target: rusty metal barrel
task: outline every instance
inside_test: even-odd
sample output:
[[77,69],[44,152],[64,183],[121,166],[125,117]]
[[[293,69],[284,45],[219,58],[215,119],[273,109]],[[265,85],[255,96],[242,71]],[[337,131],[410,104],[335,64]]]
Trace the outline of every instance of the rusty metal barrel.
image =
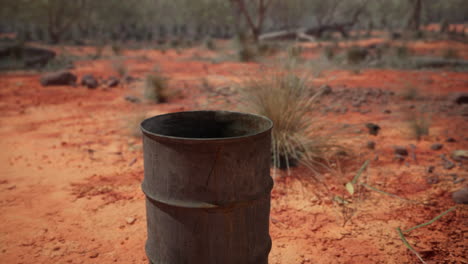
[[268,255],[271,249],[271,241],[269,233],[270,194],[274,183],[270,175],[271,156],[270,151],[272,122],[265,117],[244,113],[221,111],[193,111],[160,115],[144,120],[141,124],[143,135],[144,165],[144,177],[142,188],[146,196],[147,226],[148,237],[145,248],[150,262],[154,264],[268,264]]

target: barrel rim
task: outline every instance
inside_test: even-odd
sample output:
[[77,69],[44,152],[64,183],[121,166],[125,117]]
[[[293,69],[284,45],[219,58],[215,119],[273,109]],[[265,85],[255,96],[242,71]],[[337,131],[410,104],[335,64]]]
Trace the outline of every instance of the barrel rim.
[[[270,132],[273,127],[273,121],[266,117],[261,115],[250,113],[233,111],[219,110],[197,110],[195,111],[184,111],[168,113],[147,118],[140,123],[140,128],[143,134],[150,137],[158,139],[167,140],[172,140],[189,143],[190,142],[227,142],[236,141],[244,139],[256,137]],[[144,123],[148,122],[151,120],[162,117],[176,114],[191,113],[204,113],[202,112],[211,113],[215,112],[218,113],[222,113],[235,114],[246,115],[261,119],[262,119],[268,123],[267,128],[256,133],[249,134],[241,136],[232,137],[210,138],[193,138],[183,137],[169,136],[156,133],[150,131],[144,128]]]

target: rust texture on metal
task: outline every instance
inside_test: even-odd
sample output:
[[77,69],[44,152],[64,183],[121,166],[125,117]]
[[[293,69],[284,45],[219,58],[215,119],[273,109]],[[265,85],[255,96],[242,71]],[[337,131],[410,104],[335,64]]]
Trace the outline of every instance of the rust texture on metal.
[[264,117],[250,114],[222,111],[194,111],[174,113],[152,117],[143,121],[141,127],[143,133],[144,165],[145,174],[142,188],[147,198],[146,201],[148,237],[146,247],[147,256],[153,264],[173,264],[186,263],[261,264],[268,263],[268,257],[271,247],[269,232],[270,193],[274,183],[270,175],[271,156],[270,151],[272,122]]

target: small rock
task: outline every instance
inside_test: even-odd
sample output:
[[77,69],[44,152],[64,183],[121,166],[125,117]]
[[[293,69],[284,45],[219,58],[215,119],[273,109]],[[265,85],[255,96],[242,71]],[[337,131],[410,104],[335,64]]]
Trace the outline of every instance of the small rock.
[[76,83],[77,78],[75,75],[68,71],[59,71],[61,72],[49,73],[41,76],[41,78],[40,82],[42,86],[49,86],[66,85],[70,85],[74,86]]
[[394,146],[394,153],[398,155],[404,156],[408,156],[408,152],[406,148],[401,146]]
[[443,167],[448,170],[453,169],[455,167],[455,163],[454,163],[451,161],[447,159],[443,159]]
[[457,179],[456,179],[452,182],[455,184],[457,184],[465,181],[465,178],[459,178]]
[[403,162],[405,160],[405,156],[399,154],[395,154],[394,159],[395,160],[400,161],[398,162]]
[[458,104],[468,104],[468,93],[455,93],[450,96],[452,102]]
[[112,88],[118,86],[120,84],[120,80],[116,77],[110,77],[107,81],[106,83],[107,87]]
[[438,143],[434,143],[436,144],[432,144],[430,148],[433,150],[438,150],[442,149],[443,145],[444,144]]
[[387,109],[382,112],[386,114],[391,114],[392,112],[393,111]]
[[426,172],[429,173],[433,173],[435,169],[435,166],[429,166],[428,168],[427,166]]
[[451,153],[451,157],[453,160],[458,161],[460,162],[464,160],[468,160],[468,150],[456,150]]
[[97,88],[99,84],[98,82],[93,75],[84,75],[81,81],[81,85],[85,86],[90,89],[95,89]]
[[382,128],[376,124],[371,123],[367,123],[366,126],[368,128],[369,132],[369,134],[374,135],[378,135],[379,131]]
[[450,137],[446,139],[446,142],[452,143],[457,141],[453,138],[451,137]]
[[367,148],[372,150],[376,148],[375,147],[376,143],[373,141],[368,141],[367,144]]
[[89,257],[90,258],[97,258],[99,255],[99,253],[95,252],[96,253],[92,253]]
[[435,184],[439,183],[439,179],[438,176],[432,176],[427,178],[427,183],[430,184]]
[[130,225],[134,224],[135,223],[137,219],[133,217],[130,217],[126,218],[126,223]]
[[137,104],[141,102],[141,99],[137,98],[139,97],[129,95],[124,97],[126,101],[128,101],[132,103],[136,103]]
[[126,83],[131,83],[138,80],[138,79],[132,76],[126,76],[124,80]]
[[468,187],[466,187],[464,188],[452,193],[452,198],[455,203],[460,204],[468,204]]

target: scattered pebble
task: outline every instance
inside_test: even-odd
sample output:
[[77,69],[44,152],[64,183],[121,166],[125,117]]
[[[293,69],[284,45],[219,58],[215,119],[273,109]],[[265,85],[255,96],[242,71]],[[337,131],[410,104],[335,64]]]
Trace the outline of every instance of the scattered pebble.
[[433,150],[439,150],[443,148],[443,144],[439,143],[434,143],[436,144],[432,144],[430,148]]
[[127,224],[131,225],[135,223],[137,219],[133,217],[128,217],[125,219]]
[[435,166],[429,166],[428,168],[427,166],[426,172],[429,173],[433,173],[435,169]]
[[406,148],[401,146],[394,146],[394,152],[396,155],[407,156],[408,156],[408,152]]
[[97,258],[99,255],[99,253],[95,252],[96,253],[92,253],[89,257],[90,258]]
[[369,134],[374,135],[378,135],[379,131],[381,128],[377,124],[371,123],[367,123],[366,126],[368,129],[369,130]]
[[439,183],[439,177],[437,176],[430,176],[432,177],[428,177],[426,181],[427,181],[428,184],[435,184]]
[[125,100],[130,102],[133,103],[137,104],[141,102],[141,99],[135,96],[127,95],[129,96],[125,96],[124,98]]
[[106,83],[107,87],[111,88],[115,87],[119,85],[120,81],[117,77],[110,77],[107,81]]
[[99,84],[95,77],[92,75],[84,75],[81,81],[81,85],[85,86],[90,89],[95,89],[97,88]]
[[367,148],[372,150],[376,148],[375,147],[376,143],[373,141],[368,141],[367,144]]
[[455,203],[460,204],[468,204],[468,187],[466,187],[464,188],[452,193],[452,198]]
[[457,141],[452,137],[450,137],[446,139],[446,142],[452,143]]

